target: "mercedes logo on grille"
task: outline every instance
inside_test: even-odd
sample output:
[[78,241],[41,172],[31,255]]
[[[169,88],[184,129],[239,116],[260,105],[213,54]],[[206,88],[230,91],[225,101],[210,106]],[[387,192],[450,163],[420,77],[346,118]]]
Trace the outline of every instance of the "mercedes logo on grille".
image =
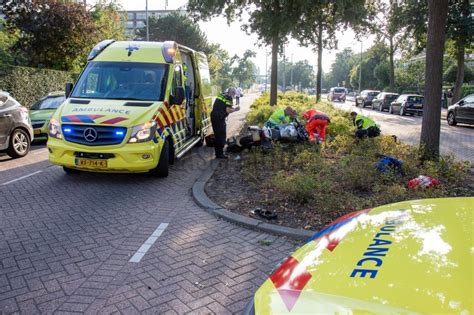
[[96,140],[98,135],[97,131],[93,128],[86,128],[83,133],[85,140],[89,142],[92,142]]

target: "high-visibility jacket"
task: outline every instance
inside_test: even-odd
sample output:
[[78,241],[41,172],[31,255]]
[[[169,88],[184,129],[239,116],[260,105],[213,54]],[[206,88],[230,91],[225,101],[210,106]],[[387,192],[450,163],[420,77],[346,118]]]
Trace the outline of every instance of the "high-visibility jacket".
[[357,129],[366,129],[370,127],[377,127],[377,125],[374,120],[368,117],[364,116],[360,114],[357,114],[357,115],[354,122]]
[[232,107],[233,103],[233,101],[231,97],[220,93],[216,98],[215,103],[214,101],[213,108],[211,114],[211,118],[214,119],[224,120],[228,115],[227,111],[227,107]]
[[267,126],[275,127],[278,126],[283,123],[288,123],[291,121],[291,117],[285,115],[284,109],[277,109],[277,110],[273,112],[273,113],[269,118],[266,123]]

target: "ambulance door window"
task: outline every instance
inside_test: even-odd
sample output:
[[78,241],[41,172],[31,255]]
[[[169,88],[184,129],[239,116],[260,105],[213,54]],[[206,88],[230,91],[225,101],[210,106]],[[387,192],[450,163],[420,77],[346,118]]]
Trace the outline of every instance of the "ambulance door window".
[[180,86],[181,87],[183,86],[183,82],[182,75],[181,66],[176,66],[174,70],[172,85],[171,94],[174,95],[174,91],[176,87]]

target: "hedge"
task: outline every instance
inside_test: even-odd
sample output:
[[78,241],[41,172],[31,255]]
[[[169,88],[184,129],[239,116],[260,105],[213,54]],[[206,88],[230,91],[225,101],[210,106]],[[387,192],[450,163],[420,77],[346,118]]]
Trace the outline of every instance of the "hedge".
[[26,107],[30,107],[35,101],[48,94],[55,91],[64,91],[66,82],[74,82],[77,77],[76,73],[46,69],[23,67],[0,64],[0,90],[8,92],[19,102]]

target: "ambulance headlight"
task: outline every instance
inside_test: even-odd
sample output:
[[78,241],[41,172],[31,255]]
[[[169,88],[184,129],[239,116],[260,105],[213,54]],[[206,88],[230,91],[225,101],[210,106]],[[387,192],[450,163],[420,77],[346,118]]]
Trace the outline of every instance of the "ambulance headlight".
[[50,137],[58,139],[62,139],[62,136],[61,127],[59,123],[56,119],[52,118],[49,123],[49,137]]
[[130,138],[128,142],[129,143],[134,143],[147,142],[151,140],[152,140],[155,135],[156,130],[157,126],[155,121],[152,121],[147,123],[133,127],[132,130]]

